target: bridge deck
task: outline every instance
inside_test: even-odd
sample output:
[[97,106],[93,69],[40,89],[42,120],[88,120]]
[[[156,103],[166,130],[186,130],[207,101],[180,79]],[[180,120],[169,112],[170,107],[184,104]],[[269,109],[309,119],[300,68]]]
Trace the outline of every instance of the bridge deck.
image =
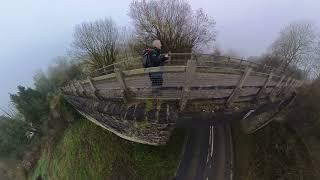
[[[142,63],[141,59],[135,59],[116,63],[96,70],[91,78],[71,82],[62,88],[66,100],[88,119],[97,124],[121,137],[132,141],[154,145],[165,144],[169,138],[177,120],[182,113],[187,111],[196,112],[204,110],[209,112],[213,112],[222,107],[228,106],[235,102],[247,102],[269,98],[274,99],[288,95],[303,83],[302,82],[285,76],[279,76],[279,71],[266,66],[239,59],[182,53],[183,54],[172,54],[170,60],[165,66],[148,68],[142,68]],[[161,87],[153,87],[149,75],[151,73],[161,73],[163,76],[163,83]],[[155,99],[158,101],[145,101],[149,99]],[[252,103],[245,103],[244,105],[252,105]]]
[[[141,68],[142,64],[141,61],[124,61],[96,70],[101,73],[96,77],[86,79],[81,81],[73,82],[62,88],[64,93],[77,96],[108,99],[130,99],[143,100],[150,99],[173,100],[180,100],[183,107],[188,100],[195,100],[210,99],[217,102],[224,100],[228,103],[256,100],[260,98],[273,97],[282,94],[288,94],[302,83],[289,77],[285,78],[277,75],[275,70],[268,67],[259,65],[248,61],[223,57],[215,57],[207,56],[195,57],[190,54],[181,53],[177,55],[189,56],[189,60],[180,58],[172,59],[165,66],[148,68]],[[163,85],[160,87],[152,87],[149,74],[153,72],[158,72],[163,74]],[[176,53],[171,56],[177,56]]]

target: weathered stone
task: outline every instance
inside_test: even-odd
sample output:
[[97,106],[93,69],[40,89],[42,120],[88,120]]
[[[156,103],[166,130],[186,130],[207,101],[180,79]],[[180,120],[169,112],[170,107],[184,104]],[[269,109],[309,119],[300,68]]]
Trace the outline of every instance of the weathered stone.
[[135,117],[136,121],[143,121],[145,118],[145,113],[144,109],[145,107],[145,103],[141,103],[137,105],[135,112]]
[[114,109],[116,105],[117,104],[111,103],[108,108],[107,112],[108,114],[112,114]]
[[[145,112],[145,103],[136,104],[131,106],[127,108],[127,105],[121,102],[117,101],[102,101],[97,99],[78,97],[77,96],[65,95],[65,99],[71,104],[83,115],[88,119],[100,126],[110,131],[123,138],[136,142],[147,144],[158,145],[165,144],[168,140],[170,136],[171,132],[174,128],[174,126],[169,124],[160,124],[156,121],[149,121],[155,118],[156,112],[160,113],[155,109]],[[148,121],[141,121],[145,119],[148,119]],[[151,118],[145,117],[149,115]],[[158,116],[163,118],[163,115]],[[163,107],[167,107],[165,104]],[[173,122],[177,121],[175,119]]]
[[125,119],[130,120],[134,120],[135,118],[135,105],[131,106],[130,106],[127,111]]
[[121,104],[115,104],[115,106],[112,113],[111,114],[118,119],[121,119],[121,115],[120,117],[121,113],[121,109],[122,111],[121,106]]
[[162,103],[160,106],[159,114],[159,118],[158,121],[160,124],[164,124],[167,123],[167,115],[168,117],[167,110],[167,105],[166,103]]
[[147,115],[147,117],[148,121],[155,122],[158,120],[156,119],[157,117],[156,118],[157,109],[152,109],[150,110],[146,113]]

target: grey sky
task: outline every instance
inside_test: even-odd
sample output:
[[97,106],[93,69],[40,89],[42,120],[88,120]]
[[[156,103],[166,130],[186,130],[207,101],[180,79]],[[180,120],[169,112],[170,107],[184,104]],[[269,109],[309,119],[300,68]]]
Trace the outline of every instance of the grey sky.
[[[120,25],[130,25],[130,18],[127,16],[128,6],[131,0],[54,0],[31,0],[25,1],[17,0],[1,1],[0,12],[0,82],[1,86],[0,91],[0,107],[6,106],[9,99],[9,92],[15,92],[17,85],[32,86],[32,78],[35,71],[39,69],[45,69],[53,58],[60,55],[64,55],[72,39],[73,26],[82,22],[110,16]],[[194,9],[202,8],[211,16],[216,20],[218,33],[217,40],[219,47],[225,50],[232,49],[241,55],[245,57],[253,55],[258,55],[266,50],[269,45],[277,35],[280,29],[285,25],[293,21],[300,20],[310,20],[319,26],[320,22],[320,13],[318,7],[320,7],[320,3],[315,0],[235,0],[227,0],[223,1],[211,0],[191,0],[189,1]]]

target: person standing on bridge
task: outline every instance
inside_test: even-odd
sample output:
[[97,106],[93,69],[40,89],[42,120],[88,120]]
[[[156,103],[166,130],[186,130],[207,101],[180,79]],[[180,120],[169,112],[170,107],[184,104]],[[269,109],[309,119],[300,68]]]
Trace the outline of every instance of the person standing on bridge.
[[[161,47],[162,45],[160,40],[154,40],[152,44],[153,48],[149,48],[144,51],[143,56],[143,64],[145,68],[152,67],[156,67],[163,66],[166,60],[168,60],[168,55],[162,55],[161,52]],[[149,75],[152,85],[152,87],[161,87],[163,83],[162,72],[150,72]]]

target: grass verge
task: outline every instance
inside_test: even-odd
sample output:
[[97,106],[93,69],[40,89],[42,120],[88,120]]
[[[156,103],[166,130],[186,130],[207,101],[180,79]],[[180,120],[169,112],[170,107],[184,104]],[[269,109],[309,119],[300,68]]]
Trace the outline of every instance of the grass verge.
[[253,134],[247,135],[242,132],[237,124],[234,124],[233,129],[235,151],[235,179],[244,180],[267,179],[288,179],[292,180],[309,179],[307,180],[317,179],[311,160],[305,145],[294,131],[286,124],[274,122],[264,128]]
[[139,144],[127,141],[118,137],[87,120],[81,120],[65,131],[65,134],[57,146],[52,149],[52,151],[44,150],[39,161],[30,179],[62,179],[67,180],[75,179],[79,180],[120,179],[171,179],[174,175],[178,162],[181,149],[183,142],[183,136],[182,132],[174,132],[170,140],[166,146],[161,146],[157,147]]

